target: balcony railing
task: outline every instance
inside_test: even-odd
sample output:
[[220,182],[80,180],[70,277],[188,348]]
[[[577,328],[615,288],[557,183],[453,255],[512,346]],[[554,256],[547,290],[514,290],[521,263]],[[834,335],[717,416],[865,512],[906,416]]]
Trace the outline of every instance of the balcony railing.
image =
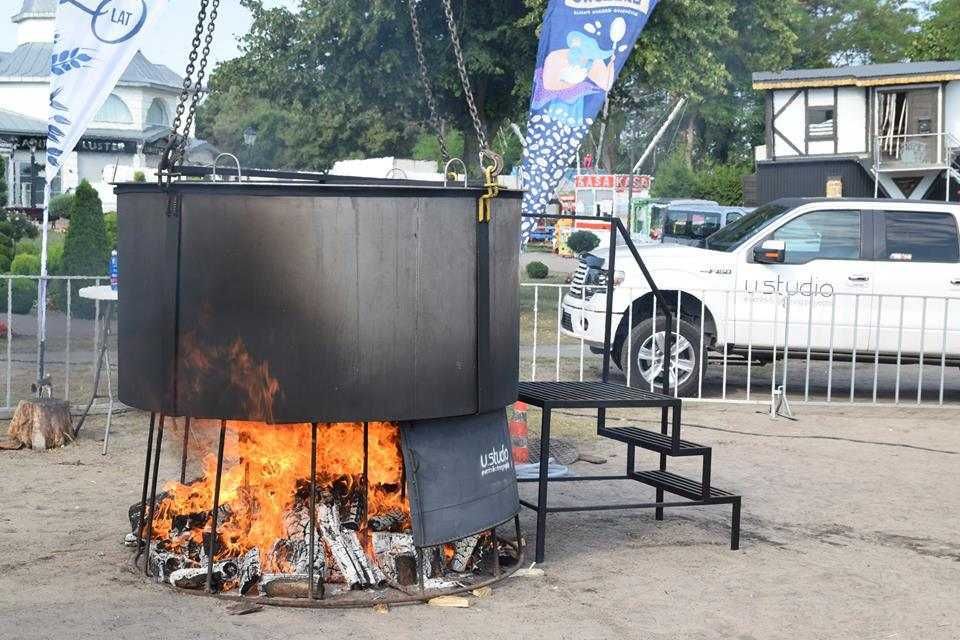
[[946,169],[951,165],[960,150],[960,140],[946,132],[874,136],[874,165],[878,171],[897,171],[923,169]]

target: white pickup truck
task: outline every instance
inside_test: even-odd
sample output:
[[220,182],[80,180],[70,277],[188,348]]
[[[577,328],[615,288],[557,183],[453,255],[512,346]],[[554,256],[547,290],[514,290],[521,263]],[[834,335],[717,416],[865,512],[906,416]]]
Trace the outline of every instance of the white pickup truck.
[[[960,205],[927,201],[824,199],[783,199],[767,204],[709,237],[705,249],[678,245],[645,245],[637,248],[662,294],[679,317],[675,321],[670,383],[682,396],[695,392],[710,349],[764,364],[787,348],[813,359],[858,359],[882,362],[917,362],[922,356],[928,363],[960,365]],[[631,385],[662,387],[665,320],[636,261],[621,240],[615,256],[612,357],[621,370],[631,369]],[[563,333],[602,351],[606,305],[606,249],[582,256],[570,290],[563,299],[561,323]]]

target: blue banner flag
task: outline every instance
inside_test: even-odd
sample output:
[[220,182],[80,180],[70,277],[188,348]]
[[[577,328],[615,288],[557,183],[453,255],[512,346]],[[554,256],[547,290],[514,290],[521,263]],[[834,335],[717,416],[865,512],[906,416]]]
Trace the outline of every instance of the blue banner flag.
[[[523,214],[542,215],[583,139],[603,105],[610,90],[623,67],[658,0],[550,0],[543,23],[529,114],[523,165],[526,191],[523,201]],[[534,222],[527,218],[524,222],[524,239]]]

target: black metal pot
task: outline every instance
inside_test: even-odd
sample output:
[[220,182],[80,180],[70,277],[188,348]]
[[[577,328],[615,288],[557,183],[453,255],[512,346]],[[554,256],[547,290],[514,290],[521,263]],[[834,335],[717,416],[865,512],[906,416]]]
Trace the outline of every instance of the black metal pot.
[[477,223],[477,200],[483,191],[470,188],[370,185],[178,182],[166,187],[146,183],[118,185],[120,277],[119,340],[120,400],[133,407],[168,415],[265,421],[274,423],[425,419],[473,414],[501,408],[515,401],[518,375],[518,291],[519,193],[505,192],[494,201],[491,224]]

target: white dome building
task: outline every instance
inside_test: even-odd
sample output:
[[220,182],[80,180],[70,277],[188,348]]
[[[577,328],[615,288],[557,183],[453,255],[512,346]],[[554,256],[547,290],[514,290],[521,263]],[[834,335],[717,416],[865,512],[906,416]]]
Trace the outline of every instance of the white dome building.
[[[170,129],[182,81],[181,77],[166,66],[152,63],[138,52],[74,151],[63,160],[61,171],[53,186],[54,194],[73,190],[84,178],[98,189],[106,210],[114,209],[116,200],[109,182],[131,180],[135,171],[142,171],[152,177],[158,161],[158,154]],[[11,169],[7,171],[8,206],[38,207],[42,205],[50,71],[57,0],[23,0],[20,10],[11,19],[17,25],[16,48],[10,52],[0,52],[0,145]],[[194,142],[188,160],[198,163],[212,164],[213,151],[209,146]],[[31,155],[37,164],[31,170]]]

